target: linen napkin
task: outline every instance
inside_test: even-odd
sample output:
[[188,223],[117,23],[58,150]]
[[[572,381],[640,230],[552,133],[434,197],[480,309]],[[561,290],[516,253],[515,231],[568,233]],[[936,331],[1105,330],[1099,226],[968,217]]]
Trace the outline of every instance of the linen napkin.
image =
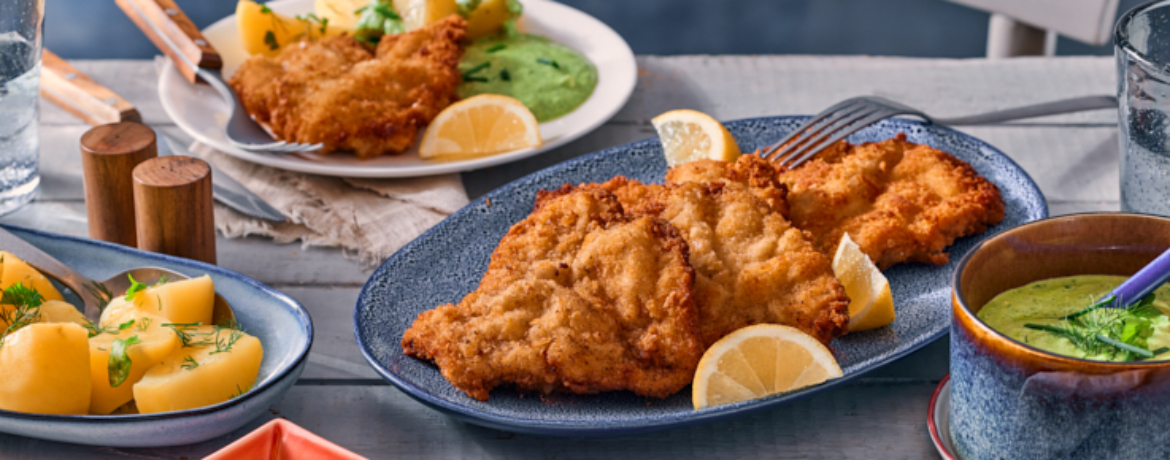
[[213,164],[287,216],[290,220],[281,224],[248,217],[216,202],[214,211],[216,229],[228,239],[260,234],[281,243],[299,241],[305,246],[329,246],[345,248],[347,256],[356,258],[365,266],[372,266],[390,256],[398,249],[469,202],[458,174],[402,179],[340,178],[305,174],[282,170],[243,161],[196,142],[190,149],[192,153]]

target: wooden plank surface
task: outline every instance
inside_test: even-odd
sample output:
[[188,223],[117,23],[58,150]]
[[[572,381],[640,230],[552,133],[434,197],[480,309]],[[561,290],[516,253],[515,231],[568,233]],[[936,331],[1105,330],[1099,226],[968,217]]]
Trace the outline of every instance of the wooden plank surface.
[[[948,344],[942,340],[857,382],[786,407],[729,422],[630,437],[584,440],[539,438],[501,433],[457,422],[414,401],[377,377],[358,352],[352,333],[353,304],[370,271],[335,249],[275,244],[263,238],[218,239],[220,264],[281,289],[308,307],[318,331],[303,379],[272,411],[371,458],[596,458],[600,457],[693,458],[918,458],[935,456],[924,426],[927,400],[948,367]],[[722,119],[816,112],[839,99],[864,94],[879,94],[942,116],[962,115],[1076,96],[1114,92],[1112,58],[1017,59],[998,61],[850,57],[682,56],[639,58],[639,81],[632,100],[614,119],[584,138],[533,159],[463,174],[465,186],[473,198],[531,172],[589,152],[655,136],[648,118],[673,108],[695,108]],[[1118,209],[1116,112],[1107,110],[1000,125],[961,128],[1006,152],[1032,175],[1048,198],[1052,214]],[[0,221],[83,237],[86,231],[77,140],[87,127],[64,111],[42,103],[41,121],[43,194],[40,200]],[[258,420],[239,432],[200,445],[148,450],[99,449],[0,435],[0,458],[199,458],[267,420]],[[148,123],[190,140],[169,122],[158,101],[153,63],[146,61],[77,61],[74,65],[136,105]]]

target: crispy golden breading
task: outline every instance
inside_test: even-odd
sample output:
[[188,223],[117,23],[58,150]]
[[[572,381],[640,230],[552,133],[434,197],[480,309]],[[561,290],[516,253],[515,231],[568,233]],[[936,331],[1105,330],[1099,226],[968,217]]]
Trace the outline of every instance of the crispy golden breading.
[[630,212],[662,217],[679,229],[690,248],[689,262],[695,271],[695,292],[704,344],[708,346],[737,329],[759,323],[777,323],[793,326],[828,344],[832,339],[845,333],[848,320],[848,298],[832,270],[829,258],[816,250],[804,233],[793,227],[782,215],[745,185],[735,182],[690,182],[666,185],[647,185],[620,176],[598,186],[613,192]]
[[578,190],[567,186],[559,191],[542,193],[531,216],[513,226],[500,243],[478,288],[456,305],[449,304],[421,313],[401,341],[407,355],[434,360],[447,380],[472,397],[486,401],[493,387],[509,384],[523,390],[589,393],[627,389],[643,396],[666,397],[688,385],[703,351],[693,297],[693,271],[687,263],[687,246],[674,227],[660,218],[626,216],[614,195],[599,189]]
[[755,155],[742,155],[734,162],[704,159],[681,164],[669,169],[665,176],[666,183],[703,182],[736,182],[749,187],[757,197],[767,202],[777,211],[787,216],[788,208],[786,197],[788,193],[787,185],[779,181],[778,177],[783,168]]
[[906,260],[942,264],[949,260],[944,250],[957,238],[981,232],[1004,219],[1004,204],[998,188],[980,175],[968,164],[946,153],[928,146],[907,142],[904,133],[895,138],[877,143],[867,143],[860,145],[840,144],[798,167],[780,174],[780,180],[788,186],[789,219],[798,227],[813,235],[817,248],[827,254],[834,254],[842,234],[846,232],[879,267],[884,269]]
[[461,80],[457,65],[463,51],[459,44],[466,34],[466,21],[455,15],[408,33],[385,36],[373,52],[352,37],[340,36],[309,42],[304,41],[288,46],[276,58],[254,55],[238,69],[229,82],[253,118],[271,129],[278,138],[293,142],[326,144],[321,152],[352,151],[362,158],[401,152],[412,146],[420,128],[425,126],[443,109],[457,100],[456,89]]

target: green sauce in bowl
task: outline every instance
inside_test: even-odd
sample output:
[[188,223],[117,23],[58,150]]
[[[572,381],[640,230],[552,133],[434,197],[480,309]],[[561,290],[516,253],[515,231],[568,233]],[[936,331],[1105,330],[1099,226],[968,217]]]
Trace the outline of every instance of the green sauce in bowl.
[[554,119],[573,111],[590,97],[598,82],[598,70],[585,56],[575,50],[540,36],[528,34],[489,36],[467,46],[459,67],[464,80],[457,90],[461,99],[481,94],[501,94],[517,99],[530,109],[538,121],[542,122]]
[[[992,299],[978,312],[977,317],[993,329],[1027,345],[1056,354],[1083,359],[1120,362],[1136,359],[1134,355],[1092,340],[1099,327],[1108,324],[1114,325],[1111,331],[1099,331],[1108,337],[1118,339],[1126,338],[1136,346],[1153,351],[1170,346],[1170,319],[1166,316],[1170,311],[1170,285],[1161,286],[1155,292],[1155,299],[1150,307],[1132,317],[1126,315],[1122,321],[1112,320],[1123,311],[1105,308],[1068,320],[1062,318],[1085,309],[1125,280],[1124,276],[1098,275],[1081,275],[1043,280],[1003,292]],[[1036,326],[1069,330],[1087,339],[1088,346],[1079,345],[1077,340],[1065,334],[1036,328]],[[1170,351],[1152,358],[1159,360],[1170,359]],[[1127,322],[1133,324],[1127,337]]]

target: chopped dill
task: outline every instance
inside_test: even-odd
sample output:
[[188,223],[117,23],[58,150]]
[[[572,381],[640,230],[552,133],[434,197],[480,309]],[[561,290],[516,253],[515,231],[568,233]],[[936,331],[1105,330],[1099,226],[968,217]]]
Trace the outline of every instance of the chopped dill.
[[199,363],[191,356],[187,356],[183,361],[180,367],[186,370],[193,370],[199,366]]

